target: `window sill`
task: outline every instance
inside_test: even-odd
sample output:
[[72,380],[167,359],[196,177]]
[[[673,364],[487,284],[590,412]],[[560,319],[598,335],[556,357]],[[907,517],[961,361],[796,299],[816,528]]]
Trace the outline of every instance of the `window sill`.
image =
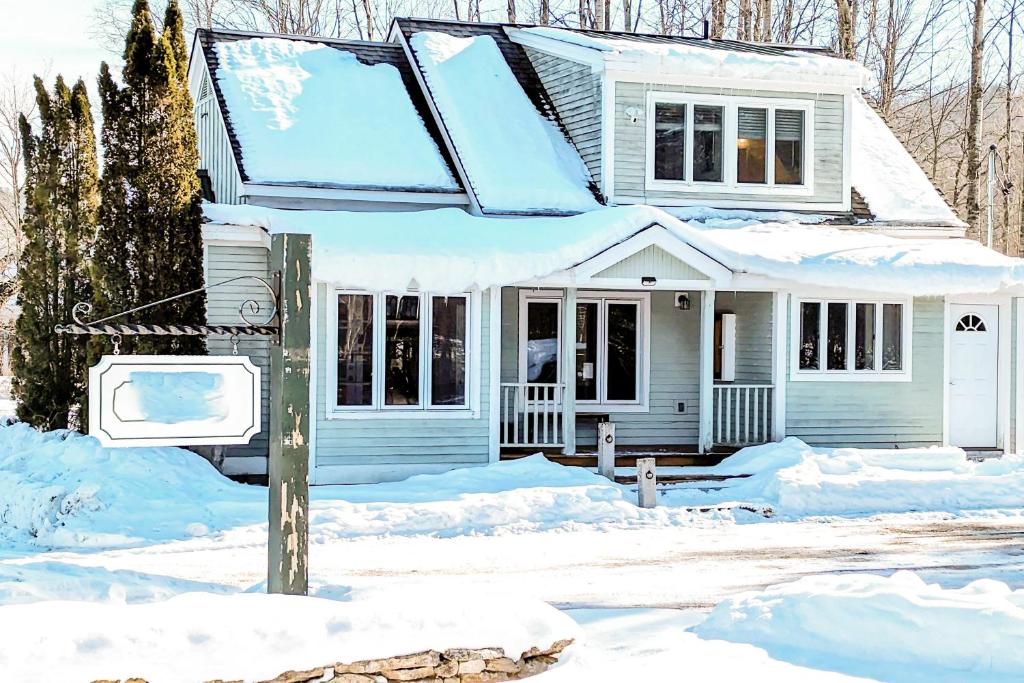
[[866,372],[862,373],[844,372],[794,372],[790,374],[790,382],[840,382],[873,383],[909,382],[913,380],[911,372],[906,371],[888,373]]
[[378,410],[346,410],[328,408],[325,416],[327,420],[466,420],[479,419],[480,415],[479,410],[465,409],[426,409],[406,410],[400,409]]
[[792,185],[778,184],[772,185],[717,182],[696,182],[668,180],[660,180],[653,178],[646,178],[646,189],[664,191],[714,193],[723,194],[756,195],[812,196],[814,192],[813,185]]

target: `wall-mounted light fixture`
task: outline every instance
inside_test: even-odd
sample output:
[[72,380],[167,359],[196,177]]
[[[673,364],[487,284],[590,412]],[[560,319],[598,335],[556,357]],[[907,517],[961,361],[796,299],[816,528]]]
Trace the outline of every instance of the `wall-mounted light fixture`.
[[657,278],[652,276],[643,276],[641,279],[641,284],[646,287],[654,287],[657,283]]
[[629,118],[630,122],[634,124],[638,123],[639,119],[643,116],[644,110],[637,106],[630,106],[625,108],[624,113],[627,118]]
[[689,311],[691,307],[690,295],[686,292],[677,292],[675,295],[675,307],[684,311]]

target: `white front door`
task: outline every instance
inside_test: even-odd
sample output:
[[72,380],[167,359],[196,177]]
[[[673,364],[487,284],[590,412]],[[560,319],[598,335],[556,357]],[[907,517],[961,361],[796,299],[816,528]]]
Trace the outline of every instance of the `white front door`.
[[950,343],[949,394],[950,444],[966,448],[989,448],[998,446],[998,345],[999,331],[998,307],[994,305],[950,305]]

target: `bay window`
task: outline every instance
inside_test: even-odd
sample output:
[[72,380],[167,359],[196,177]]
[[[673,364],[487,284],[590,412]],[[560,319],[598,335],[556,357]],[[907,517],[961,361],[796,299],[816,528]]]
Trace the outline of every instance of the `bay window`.
[[910,333],[909,326],[909,302],[805,300],[794,302],[793,358],[794,379],[826,378],[831,379],[858,378],[867,379],[894,376],[908,378]]
[[812,191],[811,164],[814,103],[809,100],[797,100],[674,93],[649,93],[647,110],[652,112],[648,122],[648,184],[661,189],[681,189],[694,184],[717,186],[719,191],[740,193],[763,192],[782,187],[789,193]]
[[335,325],[337,356],[333,369],[335,411],[365,412],[420,411],[427,409],[469,409],[468,392],[470,301],[469,295],[446,296],[422,293],[382,294],[355,292],[338,292]]
[[[574,339],[576,400],[581,407],[635,406],[640,408],[646,404],[645,389],[644,345],[649,333],[649,299],[645,293],[579,293],[575,312],[576,330]],[[520,297],[520,381],[531,384],[549,384],[564,382],[560,359],[562,344],[562,299],[523,291]]]

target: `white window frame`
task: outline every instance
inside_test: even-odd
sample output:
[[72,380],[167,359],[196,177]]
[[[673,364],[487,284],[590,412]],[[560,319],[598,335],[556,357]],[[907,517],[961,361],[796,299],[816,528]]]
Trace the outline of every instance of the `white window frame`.
[[[598,303],[597,369],[597,399],[587,400],[577,399],[578,413],[629,412],[649,412],[651,317],[649,292],[623,291],[579,291],[576,304],[589,303]],[[608,339],[606,320],[608,304],[636,304],[639,316],[637,354],[637,400],[607,400],[606,348]],[[532,302],[558,303],[558,345],[557,382],[564,382],[562,363],[564,338],[563,319],[564,298],[558,292],[541,290],[519,290],[518,375],[520,383],[527,383],[527,306]]]
[[[838,297],[807,297],[793,296],[790,313],[790,381],[898,382],[912,382],[913,299],[908,298]],[[875,318],[876,330],[875,349],[876,369],[855,370],[856,307],[859,303],[875,305]],[[902,368],[898,370],[881,370],[882,355],[881,350],[884,334],[882,326],[884,304],[903,305],[901,337],[902,343]],[[846,354],[847,358],[847,369],[827,369],[827,306],[834,303],[847,304]],[[800,369],[801,328],[801,308],[803,303],[815,303],[821,306],[819,320],[819,369]]]
[[[332,290],[333,296],[328,300],[326,340],[327,348],[326,415],[328,419],[468,419],[479,417],[479,393],[480,375],[479,350],[481,345],[480,328],[480,292],[445,295],[431,292],[401,291],[377,291],[337,288]],[[373,321],[373,402],[367,406],[342,406],[337,404],[338,297],[345,294],[371,296],[374,304]],[[386,296],[416,296],[420,302],[420,329],[419,404],[414,406],[400,405],[387,405],[384,400],[386,303]],[[444,296],[466,298],[466,368],[465,372],[466,402],[460,406],[431,406],[431,373],[433,344],[432,323],[432,298]]]
[[[732,194],[779,194],[809,196],[814,194],[814,100],[708,95],[652,91],[647,95],[645,184],[648,189],[675,191],[699,191]],[[655,144],[656,106],[660,103],[685,104],[687,118],[684,169],[685,180],[659,179],[655,177]],[[723,108],[723,181],[692,181],[693,150],[693,106],[714,106]],[[737,179],[738,108],[754,108],[767,110],[766,183],[740,183]],[[803,184],[775,184],[775,113],[777,109],[804,111],[803,168]]]

